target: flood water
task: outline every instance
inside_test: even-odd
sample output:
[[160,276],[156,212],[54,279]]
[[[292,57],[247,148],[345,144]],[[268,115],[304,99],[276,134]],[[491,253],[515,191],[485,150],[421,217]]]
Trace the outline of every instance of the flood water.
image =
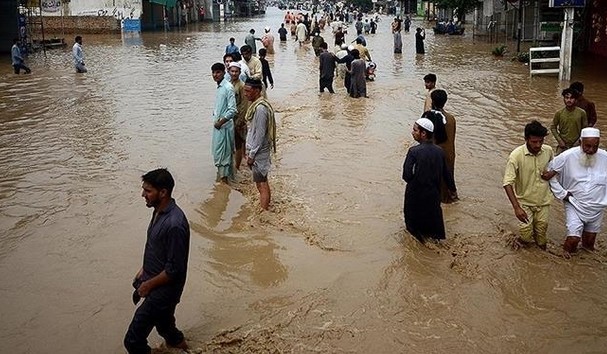
[[[221,58],[231,35],[241,44],[250,27],[260,33],[267,24],[276,32],[284,13],[272,7],[264,17],[219,24],[199,24],[182,31],[125,36],[83,36],[88,74],[74,74],[68,48],[29,57],[33,74],[14,76],[8,63],[0,71],[0,353],[122,353],[122,338],[133,315],[131,279],[141,265],[146,228],[151,213],[140,196],[140,175],[156,167],[168,167],[176,179],[175,199],[188,215],[192,231],[188,281],[175,318],[193,347],[211,352],[502,353],[599,353],[607,349],[607,241],[599,234],[596,253],[582,252],[569,261],[557,256],[565,231],[560,202],[553,203],[548,253],[534,248],[515,251],[509,246],[518,225],[500,183],[508,153],[523,142],[523,126],[532,118],[549,125],[554,113],[563,106],[560,90],[567,85],[552,77],[529,77],[528,66],[490,56],[491,46],[470,37],[434,36],[429,29],[425,56],[415,56],[414,34],[403,34],[403,55],[392,54],[391,18],[383,17],[376,35],[368,35],[368,47],[378,68],[376,81],[368,84],[369,99],[350,99],[339,86],[335,95],[318,94],[318,64],[310,45],[302,48],[295,42],[275,43],[276,55],[269,57],[276,83],[269,95],[278,117],[278,149],[271,174],[272,212],[260,213],[256,191],[243,173],[231,189],[217,183],[210,153],[211,121],[215,90],[209,67]],[[430,71],[438,75],[438,86],[450,92],[446,107],[457,119],[455,175],[461,202],[444,207],[448,241],[439,246],[421,246],[403,229],[402,212],[404,185],[400,172],[407,149],[412,145],[411,126],[422,112],[425,93],[422,77]],[[600,129],[607,129],[607,71],[600,60],[578,59],[572,77],[585,83],[587,97],[596,102]],[[155,347],[162,342],[156,334],[149,339]],[[332,44],[328,29],[322,35]]]

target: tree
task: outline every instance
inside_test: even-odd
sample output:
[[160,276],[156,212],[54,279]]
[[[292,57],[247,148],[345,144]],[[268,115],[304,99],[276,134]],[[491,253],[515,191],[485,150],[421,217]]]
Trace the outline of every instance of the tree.
[[347,1],[347,3],[352,5],[361,9],[362,11],[367,12],[373,9],[373,4],[371,0],[351,0]]
[[465,14],[472,11],[478,6],[482,5],[482,0],[435,0],[436,7],[445,9],[449,8],[454,10],[456,15],[460,21],[465,22]]

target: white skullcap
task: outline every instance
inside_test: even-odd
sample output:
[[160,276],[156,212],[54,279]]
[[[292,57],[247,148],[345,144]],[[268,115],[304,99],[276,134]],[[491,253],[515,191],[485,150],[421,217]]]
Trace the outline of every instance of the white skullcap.
[[230,64],[229,62],[228,69],[232,67],[236,67],[240,69],[241,69],[241,64],[237,62],[231,62]]
[[340,48],[343,50],[346,50],[348,47],[348,45],[344,43],[345,44],[342,44]]
[[431,120],[430,120],[426,118],[421,118],[416,121],[416,123],[417,125],[430,132],[433,132],[434,128],[434,125]]
[[600,137],[600,133],[599,129],[589,127],[581,130],[581,138],[598,138]]
[[352,45],[349,45],[347,48],[348,51],[351,51],[355,49],[356,48]]

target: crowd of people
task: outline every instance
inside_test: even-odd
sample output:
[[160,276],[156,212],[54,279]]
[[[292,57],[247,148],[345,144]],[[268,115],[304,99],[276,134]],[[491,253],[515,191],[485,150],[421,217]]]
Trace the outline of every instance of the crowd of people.
[[447,92],[436,87],[437,78],[435,74],[430,73],[423,77],[425,87],[428,91],[424,104],[422,116],[413,124],[412,138],[420,144],[410,148],[404,161],[402,179],[407,182],[403,206],[405,224],[409,233],[421,242],[428,240],[441,240],[446,238],[441,203],[452,203],[459,200],[454,176],[455,156],[456,121],[454,116],[444,109],[448,98]]
[[[395,17],[391,25],[391,29],[393,36],[393,52],[396,54],[401,54],[403,45],[401,32],[403,31],[403,25],[404,27],[404,32],[409,34],[410,30],[411,20],[407,14],[404,21],[399,16]],[[418,27],[415,34],[416,54],[425,54],[424,39],[425,41],[425,29]]]
[[[593,250],[607,204],[607,152],[599,148],[600,131],[593,127],[597,120],[594,104],[583,97],[583,83],[575,82],[562,92],[565,107],[556,112],[550,129],[558,142],[557,156],[544,141],[550,130],[534,119],[524,127],[524,144],[514,149],[508,159],[503,179],[503,187],[520,223],[517,245],[524,246],[534,243],[541,249],[546,250],[550,206],[553,196],[563,201],[567,233],[563,247],[563,256],[569,259],[581,243],[584,249]],[[167,169],[157,169],[142,176],[142,194],[148,207],[154,209],[148,230],[143,264],[133,280],[133,303],[137,305],[143,297],[143,302],[136,310],[124,340],[128,353],[149,353],[147,338],[154,326],[170,348],[189,349],[182,332],[176,327],[174,314],[185,284],[189,246],[189,223],[171,195],[175,182]],[[276,130],[273,107],[264,96],[266,85],[259,77],[259,70],[250,46],[246,44],[240,48],[243,58],[239,59],[235,52],[226,53],[223,63],[214,63],[211,68],[213,78],[217,85],[216,105],[213,114],[213,156],[220,178],[227,182],[244,158],[260,193],[261,208],[268,209],[270,201],[270,190],[267,179],[271,161],[271,150],[276,148]],[[421,242],[445,239],[446,235],[441,204],[459,201],[454,175],[456,123],[455,118],[445,110],[447,91],[436,87],[437,75],[429,74],[423,78],[428,93],[421,117],[413,124],[412,137],[418,144],[410,148],[404,161],[402,177],[406,184],[403,212],[406,228],[411,235]],[[327,43],[323,43],[319,61],[335,62],[334,55],[327,52]],[[253,68],[244,83],[241,78],[241,60]],[[332,90],[329,72],[324,77],[321,69],[321,85]]]
[[[229,38],[229,42],[226,46],[223,62],[215,63],[211,68],[213,79],[218,85],[213,116],[213,138],[212,147],[214,163],[217,168],[218,178],[225,183],[230,183],[244,160],[251,169],[254,181],[260,194],[260,204],[263,209],[269,209],[271,191],[267,178],[271,163],[271,148],[275,148],[275,124],[273,107],[267,99],[267,90],[275,87],[269,63],[266,59],[267,54],[274,54],[274,38],[270,26],[265,26],[263,37],[256,37],[253,27],[243,40],[245,44],[238,48],[235,37]],[[361,34],[356,37],[349,46],[345,41],[346,24],[351,12],[338,11],[312,17],[308,14],[287,12],[278,32],[280,42],[287,42],[289,33],[285,25],[297,23],[295,27],[291,26],[291,37],[302,46],[307,46],[310,41],[319,62],[319,90],[322,94],[326,88],[330,93],[335,93],[333,85],[336,71],[344,83],[346,90],[351,97],[367,97],[366,81],[367,77],[367,61],[371,60],[365,37]],[[335,37],[336,53],[329,51],[329,45],[319,33],[326,25],[330,26]],[[354,11],[357,17],[351,17],[362,23],[362,14]],[[376,26],[369,26],[369,33],[376,31]],[[257,42],[261,42],[263,47],[257,51]]]
[[[575,82],[562,91],[563,100],[565,107],[556,112],[549,130],[536,120],[526,125],[524,131],[525,144],[518,147],[510,155],[507,163],[503,181],[504,188],[514,210],[514,214],[520,222],[517,245],[524,246],[534,243],[542,249],[546,249],[549,212],[553,196],[564,202],[567,235],[563,247],[563,254],[567,259],[577,250],[580,240],[584,249],[593,251],[597,233],[601,228],[604,210],[607,206],[607,152],[598,148],[600,139],[600,131],[594,127],[597,119],[595,105],[583,96],[584,87],[581,82]],[[550,131],[557,142],[556,154],[550,146],[544,145],[544,140]]]
[[[580,241],[584,249],[593,251],[597,233],[601,230],[604,210],[607,206],[607,152],[599,148],[600,132],[595,126],[597,119],[595,104],[583,96],[584,86],[581,82],[575,82],[562,91],[564,107],[556,112],[549,129],[534,119],[524,127],[524,144],[513,150],[508,159],[503,179],[503,187],[519,222],[519,235],[515,244],[516,248],[536,244],[540,249],[547,250],[547,235],[550,205],[554,197],[563,201],[567,233],[563,247],[563,256],[568,258],[577,251]],[[454,177],[456,122],[454,116],[443,109],[448,97],[446,91],[436,87],[437,75],[429,74],[424,77],[425,87],[428,91],[421,117],[413,125],[412,137],[420,144],[409,148],[403,167],[403,179],[407,182],[404,201],[404,217],[407,231],[420,241],[445,239],[445,232],[441,203],[453,203],[459,199]],[[556,152],[543,142],[551,132],[557,143]]]
[[[597,119],[595,105],[583,96],[584,86],[579,81],[562,91],[564,107],[556,112],[549,130],[536,120],[529,122],[524,128],[524,144],[513,150],[508,159],[503,179],[503,188],[520,223],[517,246],[527,246],[534,243],[541,249],[546,250],[550,205],[554,197],[563,200],[567,233],[563,246],[563,255],[568,258],[576,251],[580,242],[584,249],[593,250],[607,204],[607,152],[599,148],[600,131],[594,127]],[[211,70],[217,89],[213,114],[213,158],[220,180],[228,184],[244,162],[251,170],[253,180],[259,192],[261,208],[268,210],[272,195],[268,181],[272,150],[276,151],[276,125],[273,108],[265,93],[275,85],[265,56],[274,52],[274,40],[270,28],[266,26],[264,37],[257,38],[252,28],[240,48],[231,37],[222,62],[213,63]],[[183,335],[175,326],[174,312],[182,291],[186,273],[189,235],[187,220],[170,195],[174,184],[169,171],[159,169],[142,176],[145,204],[154,210],[148,233],[143,266],[135,276],[133,300],[137,304],[143,296],[145,302],[137,308],[124,342],[130,353],[144,352],[149,349],[146,338],[154,326],[169,346],[183,349],[188,348]],[[446,239],[446,233],[441,204],[455,203],[459,200],[455,177],[455,160],[456,118],[445,109],[448,97],[446,91],[437,87],[437,75],[429,73],[423,79],[427,93],[421,116],[413,125],[411,135],[418,144],[409,149],[404,160],[402,178],[406,183],[403,211],[406,230],[420,242]],[[365,38],[360,33],[350,46],[345,41],[344,25],[337,25],[333,31],[336,47],[333,53],[325,40],[318,42],[319,90],[334,93],[335,73],[344,80],[345,88],[352,97],[366,97],[363,56],[370,60]],[[307,25],[301,19],[292,35],[302,46],[310,40]],[[74,59],[77,70],[82,58],[80,38],[74,46]],[[398,17],[392,25],[396,53],[400,30],[400,22]],[[557,142],[556,155],[544,140],[550,131]],[[281,42],[289,40],[285,24],[281,24],[279,32]],[[260,41],[263,46],[255,56],[256,41]],[[321,36],[315,32],[312,39]]]
[[[563,201],[567,232],[563,246],[563,256],[569,257],[576,252],[580,241],[584,249],[593,250],[607,204],[607,152],[599,148],[600,131],[594,127],[597,121],[595,105],[584,97],[584,84],[575,82],[562,91],[564,107],[556,112],[549,129],[534,119],[524,127],[524,143],[513,150],[509,156],[503,178],[503,187],[519,223],[517,246],[537,245],[541,249],[546,249],[550,207],[554,197]],[[257,38],[255,29],[251,29],[239,47],[234,37],[230,37],[221,62],[214,63],[210,69],[217,87],[212,119],[212,154],[219,181],[229,184],[244,164],[249,168],[259,195],[261,209],[268,210],[271,202],[271,189],[268,181],[272,152],[276,150],[276,125],[274,109],[267,97],[267,91],[274,88],[274,79],[266,56],[275,54],[275,39],[270,26],[265,26],[263,36]],[[149,352],[147,337],[154,326],[170,347],[187,349],[183,334],[176,328],[174,315],[185,281],[189,248],[189,226],[186,217],[171,196],[174,180],[167,169],[157,169],[142,176],[142,193],[147,206],[154,209],[149,226],[142,268],[137,272],[133,284],[133,302],[145,301],[137,309],[124,340],[125,346],[130,353]],[[441,204],[457,203],[459,199],[455,178],[455,160],[456,118],[445,109],[448,98],[447,92],[437,87],[437,76],[429,72],[423,79],[427,93],[421,116],[413,125],[411,135],[418,144],[408,150],[403,164],[402,179],[406,182],[403,210],[406,230],[420,242],[445,239],[446,235]],[[280,42],[287,42],[289,36],[302,47],[311,44],[318,61],[319,79],[319,92],[336,93],[333,85],[337,75],[351,98],[368,97],[366,82],[371,57],[365,36],[376,34],[379,19],[352,8],[337,8],[318,16],[287,12],[277,32]],[[394,39],[394,53],[402,53],[402,31],[410,32],[411,20],[408,16],[403,20],[397,16],[390,26]],[[76,73],[86,73],[82,36],[76,36],[72,54]],[[25,64],[17,39],[11,49],[15,74],[32,72]],[[425,34],[423,28],[416,28],[416,52],[423,55]],[[320,34],[329,27],[334,39],[332,49]],[[357,35],[350,43],[346,40],[348,25],[353,23]],[[545,138],[550,132],[557,142],[556,151],[545,143]],[[257,41],[264,47],[257,51]]]

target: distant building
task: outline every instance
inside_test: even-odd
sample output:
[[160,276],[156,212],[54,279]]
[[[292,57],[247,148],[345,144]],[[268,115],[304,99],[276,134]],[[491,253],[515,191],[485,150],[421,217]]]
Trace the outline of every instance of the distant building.
[[[518,0],[484,0],[474,13],[472,21],[475,29],[475,35],[481,37],[485,36],[496,42],[502,42],[510,40],[516,40],[517,36],[518,14]],[[564,14],[562,8],[551,8],[548,0],[528,0],[523,2],[521,21],[521,40],[529,42],[534,41],[548,45],[560,45],[560,39]],[[574,49],[578,51],[588,51],[603,56],[607,56],[607,1],[593,1],[587,0],[585,9],[576,9],[575,30],[578,34],[575,38]],[[468,29],[465,33],[472,33]]]

